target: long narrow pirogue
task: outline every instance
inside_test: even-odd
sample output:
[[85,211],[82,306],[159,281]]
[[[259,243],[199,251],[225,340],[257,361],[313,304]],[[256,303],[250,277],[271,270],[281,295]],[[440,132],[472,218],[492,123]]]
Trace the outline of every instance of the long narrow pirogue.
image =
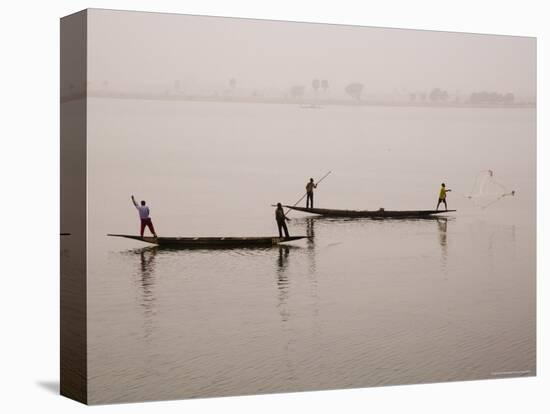
[[284,207],[294,210],[314,214],[330,217],[368,218],[413,218],[424,217],[451,212],[456,212],[456,210],[386,210],[382,209],[378,210],[343,210],[333,209],[309,208],[285,205]]
[[309,236],[275,237],[156,237],[143,237],[135,235],[115,234],[108,234],[107,236],[127,238],[161,246],[185,248],[202,247],[202,248],[215,247],[267,247],[286,242],[307,238]]

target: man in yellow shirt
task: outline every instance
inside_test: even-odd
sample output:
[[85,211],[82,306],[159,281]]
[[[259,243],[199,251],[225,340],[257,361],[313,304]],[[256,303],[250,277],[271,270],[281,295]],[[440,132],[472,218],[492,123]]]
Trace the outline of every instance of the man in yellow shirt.
[[439,195],[438,203],[437,204],[436,210],[438,210],[440,204],[443,203],[444,203],[445,207],[445,210],[448,210],[447,206],[446,197],[446,193],[451,191],[451,189],[446,189],[445,183],[442,183]]

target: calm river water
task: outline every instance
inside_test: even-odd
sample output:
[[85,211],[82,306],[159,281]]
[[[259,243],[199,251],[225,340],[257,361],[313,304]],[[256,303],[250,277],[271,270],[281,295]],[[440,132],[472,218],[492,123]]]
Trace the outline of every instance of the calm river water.
[[[89,401],[95,403],[213,396],[478,379],[535,374],[535,109],[332,107],[305,109],[296,105],[122,100],[93,98],[88,100],[88,345]],[[435,205],[442,180],[450,187],[449,206],[459,211],[437,219],[411,220],[328,220],[291,212],[290,234],[314,235],[314,239],[268,249],[199,250],[178,251],[157,249],[136,241],[105,237],[107,233],[138,233],[138,216],[129,198],[146,199],[159,236],[275,236],[273,202],[293,203],[303,194],[307,179],[320,177],[329,170],[333,171],[316,190],[317,207],[359,209],[432,209]],[[470,198],[477,177],[492,169],[494,181],[517,194],[498,200],[499,190],[485,189],[481,197]]]

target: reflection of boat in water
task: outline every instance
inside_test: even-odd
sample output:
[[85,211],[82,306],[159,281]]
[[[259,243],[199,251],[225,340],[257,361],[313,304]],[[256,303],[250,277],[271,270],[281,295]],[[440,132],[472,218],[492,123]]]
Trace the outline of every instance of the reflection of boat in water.
[[202,248],[247,247],[267,247],[277,245],[281,243],[307,238],[307,236],[277,237],[156,237],[143,237],[135,235],[113,234],[107,236],[128,238],[152,244],[174,248]]
[[457,210],[386,210],[382,209],[376,210],[343,210],[333,209],[309,208],[285,205],[284,207],[298,211],[325,216],[330,217],[336,217],[379,218],[399,218],[424,217],[450,212],[454,212]]

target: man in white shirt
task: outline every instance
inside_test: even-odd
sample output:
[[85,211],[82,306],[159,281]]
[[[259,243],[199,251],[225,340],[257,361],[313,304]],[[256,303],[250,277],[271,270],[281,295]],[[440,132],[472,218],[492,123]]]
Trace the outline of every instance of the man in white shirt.
[[310,180],[306,185],[306,192],[307,196],[306,201],[306,208],[313,208],[313,190],[318,186],[314,182],[313,178],[310,178]]
[[156,239],[157,235],[154,229],[153,224],[149,216],[150,212],[149,208],[146,206],[146,202],[142,200],[139,206],[135,200],[134,195],[132,195],[131,198],[134,205],[138,211],[141,223],[140,234],[143,238],[145,227],[147,226]]

